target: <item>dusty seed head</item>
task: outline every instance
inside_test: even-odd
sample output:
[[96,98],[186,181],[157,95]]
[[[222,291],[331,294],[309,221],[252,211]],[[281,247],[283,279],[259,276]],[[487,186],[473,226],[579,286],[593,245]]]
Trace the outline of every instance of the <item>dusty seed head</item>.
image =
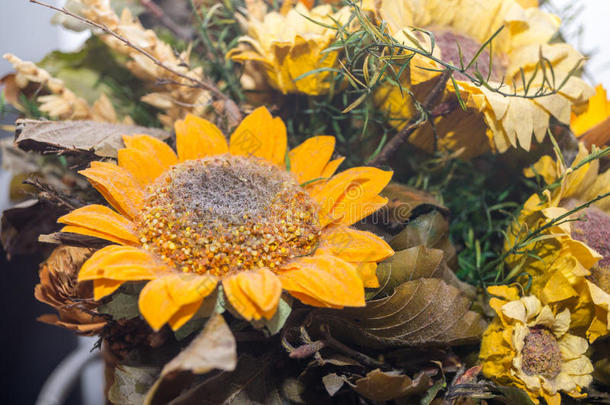
[[531,328],[529,334],[525,338],[522,353],[523,359],[522,368],[526,375],[541,375],[547,378],[551,379],[557,376],[561,371],[562,359],[559,345],[555,337],[549,330],[542,328]]
[[153,251],[169,264],[185,272],[208,273],[220,276],[243,270],[265,267],[273,270],[289,259],[311,253],[316,247],[320,231],[316,204],[288,173],[261,159],[226,154],[177,164],[148,187],[145,206],[137,220],[139,237],[144,248]]
[[[460,51],[462,56],[462,61],[466,66],[476,54],[482,44],[470,37],[447,29],[432,27],[428,29],[434,34],[435,41],[440,50],[443,61],[451,63],[456,66],[460,67]],[[468,74],[474,74],[477,66],[484,79],[489,75],[490,67],[490,60],[489,47],[486,47],[479,55],[476,62],[468,70]],[[506,58],[499,55],[494,54],[491,65],[491,72],[490,79],[496,81],[501,81],[506,69]],[[467,80],[466,76],[456,71],[453,76],[459,80]]]
[[588,278],[606,292],[610,294],[610,216],[600,209],[592,205],[579,213],[582,220],[573,222],[572,225],[572,237],[575,239],[585,243],[604,257],[591,269],[591,274]]

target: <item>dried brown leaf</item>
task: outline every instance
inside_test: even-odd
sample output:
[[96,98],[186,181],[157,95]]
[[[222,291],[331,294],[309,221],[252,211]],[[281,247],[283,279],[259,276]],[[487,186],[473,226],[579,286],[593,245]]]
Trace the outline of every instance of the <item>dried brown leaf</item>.
[[210,317],[201,333],[183,350],[164,367],[159,378],[152,387],[146,396],[145,404],[158,404],[168,402],[168,398],[176,397],[184,387],[188,385],[192,379],[189,374],[203,374],[215,370],[231,371],[235,369],[237,363],[236,340],[221,314],[215,314]]
[[377,276],[382,287],[376,294],[376,296],[382,296],[391,294],[397,286],[407,281],[424,278],[435,278],[440,279],[470,295],[472,294],[472,286],[466,285],[458,279],[454,272],[447,265],[444,258],[444,250],[429,248],[423,245],[413,247],[398,251],[391,257],[379,265],[377,269]]
[[273,374],[271,359],[267,356],[260,358],[256,358],[246,355],[242,355],[233,372],[223,372],[212,376],[197,384],[193,384],[190,389],[184,390],[181,394],[163,402],[154,402],[175,405],[207,405],[230,404],[275,404],[279,405],[283,403],[275,382],[277,376]]
[[203,374],[215,369],[227,371],[232,371],[235,367],[237,363],[236,342],[231,331],[225,321],[222,315],[218,314],[214,314],[207,322],[202,332],[182,351],[163,368],[161,375],[162,377],[177,371],[190,371],[195,374]]
[[449,224],[446,217],[441,212],[434,211],[419,216],[414,219],[398,234],[390,241],[391,247],[396,251],[410,248],[421,245],[429,248],[442,249],[445,253],[445,260],[452,268],[455,265],[456,255],[455,249],[449,239]]
[[391,400],[424,393],[430,385],[430,379],[428,375],[423,373],[418,374],[414,379],[395,371],[391,371],[385,372],[377,369],[370,372],[364,377],[357,380],[352,386],[354,390],[363,396],[374,401],[387,401]]
[[117,150],[124,147],[122,139],[122,135],[140,134],[144,133],[163,140],[169,138],[170,134],[160,129],[121,124],[106,123],[91,121],[44,121],[25,119],[21,119],[16,121],[17,127],[15,138],[15,142],[21,149],[45,152],[69,152],[92,153],[101,157],[117,157]]
[[419,347],[426,347],[439,345],[448,346],[458,345],[477,341],[487,325],[479,314],[469,310],[471,302],[456,288],[439,279],[424,278],[406,282],[398,286],[390,297],[369,301],[364,308],[346,308],[342,310],[322,310],[312,315],[312,321],[318,325],[325,324],[329,326],[332,336],[343,342],[350,342],[362,347],[373,349],[381,349],[404,346]]
[[5,210],[2,214],[0,230],[0,240],[9,260],[12,255],[39,252],[45,249],[38,241],[39,234],[55,232],[59,227],[56,221],[58,217],[67,212],[45,201],[33,200],[27,200],[9,209]]

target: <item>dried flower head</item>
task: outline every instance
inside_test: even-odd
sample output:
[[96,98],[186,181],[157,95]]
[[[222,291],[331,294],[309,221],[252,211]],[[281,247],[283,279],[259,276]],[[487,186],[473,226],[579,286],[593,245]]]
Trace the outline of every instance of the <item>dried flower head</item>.
[[[546,230],[542,239],[526,247],[534,251],[536,258],[513,255],[506,260],[510,269],[519,266],[533,278],[531,292],[539,297],[543,303],[569,309],[572,317],[571,324],[577,333],[587,337],[591,342],[610,333],[610,293],[608,289],[609,251],[608,227],[610,223],[610,198],[598,200],[594,205],[573,214],[573,219],[578,221],[566,222]],[[510,248],[530,231],[539,227],[596,197],[610,192],[610,169],[599,175],[599,160],[594,160],[576,168],[588,155],[587,149],[580,143],[579,152],[570,168],[566,168],[559,157],[554,159],[546,155],[525,172],[526,176],[540,175],[549,185],[558,182],[558,186],[546,191],[542,196],[534,194],[526,202],[507,239],[506,248]]]
[[485,376],[501,383],[513,385],[524,390],[536,404],[541,396],[550,404],[559,404],[561,401],[560,390],[574,397],[584,397],[580,390],[591,384],[593,367],[591,361],[584,355],[589,345],[585,339],[567,333],[570,327],[570,313],[567,309],[555,315],[550,306],[543,306],[535,296],[518,298],[515,289],[503,286],[489,288],[490,293],[501,298],[492,298],[490,304],[498,316],[489,326],[483,337],[480,355],[483,365],[482,371]]
[[106,318],[96,313],[97,304],[93,299],[93,290],[91,282],[77,282],[78,273],[82,265],[93,253],[92,249],[67,246],[60,246],[54,250],[50,256],[41,266],[39,274],[40,282],[35,289],[35,298],[57,309],[58,314],[49,314],[43,315],[38,319],[43,322],[64,327],[84,335],[95,335],[106,325]]
[[294,7],[280,12],[273,11],[265,14],[263,18],[258,18],[256,13],[250,14],[247,23],[248,35],[240,38],[241,46],[230,51],[227,56],[236,61],[249,62],[266,75],[268,83],[274,88],[284,93],[304,93],[310,95],[318,95],[327,93],[331,85],[329,72],[323,69],[333,67],[337,59],[337,52],[322,53],[335,38],[336,30],[327,27],[335,24],[335,20],[345,24],[349,16],[349,8],[345,7],[334,14],[330,5],[319,6],[309,10],[301,2]]
[[[544,76],[552,68],[556,84],[561,83],[584,57],[566,43],[550,43],[559,26],[559,18],[536,7],[523,8],[516,0],[492,0],[483,2],[476,0],[434,1],[421,2],[414,0],[383,0],[376,9],[380,19],[386,22],[390,33],[402,44],[414,48],[432,49],[431,37],[413,28],[426,30],[434,34],[435,44],[432,54],[437,58],[458,67],[467,65],[482,47],[500,28],[504,27],[492,41],[492,46],[485,47],[478,56],[477,61],[465,71],[474,79],[477,69],[488,86],[474,84],[472,80],[459,72],[453,74],[454,83],[449,81],[444,101],[457,106],[445,117],[436,119],[439,148],[454,151],[464,147],[463,157],[473,157],[491,149],[503,153],[513,146],[529,150],[534,137],[539,143],[546,136],[551,115],[563,123],[569,124],[571,105],[585,102],[593,93],[592,88],[579,78],[572,75],[557,93],[547,85]],[[438,62],[422,55],[415,54],[403,76],[403,85],[409,88],[418,100],[423,100],[430,89],[430,81],[436,79],[443,68]],[[394,126],[401,128],[418,113],[409,95],[396,86],[388,85],[380,88],[376,95],[377,102],[389,112]],[[433,150],[435,143],[435,137],[429,125],[415,133],[410,142],[426,150]],[[455,93],[457,89],[467,108],[465,112],[458,106]],[[530,96],[539,89],[543,89],[545,97],[526,98],[526,87]],[[551,67],[539,68],[540,54]],[[515,92],[519,97],[505,97]]]
[[82,267],[78,280],[93,280],[95,299],[112,293],[125,282],[150,280],[140,293],[139,308],[145,318],[156,331],[168,322],[174,330],[179,328],[195,314],[204,299],[221,283],[229,304],[246,320],[270,318],[275,314],[283,289],[308,305],[338,308],[364,305],[364,287],[377,286],[376,263],[392,255],[393,251],[383,240],[369,232],[355,230],[348,227],[383,206],[387,200],[377,195],[389,181],[392,173],[373,168],[359,167],[334,175],[342,159],[331,160],[335,142],[334,137],[322,136],[311,138],[287,153],[286,129],[283,122],[261,107],[244,119],[227,142],[218,128],[208,121],[191,115],[175,124],[177,153],[161,141],[145,135],[123,137],[127,147],[118,151],[118,164],[97,161],[81,172],[118,212],[102,205],[91,205],[80,208],[59,219],[65,231],[100,237],[117,243],[97,251]]

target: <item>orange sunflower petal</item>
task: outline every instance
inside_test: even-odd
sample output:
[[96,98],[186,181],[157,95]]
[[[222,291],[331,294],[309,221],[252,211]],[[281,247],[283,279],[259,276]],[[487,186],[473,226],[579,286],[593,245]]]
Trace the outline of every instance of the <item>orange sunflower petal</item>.
[[105,206],[93,204],[75,210],[59,218],[57,222],[64,224],[71,225],[70,229],[64,231],[99,237],[104,239],[123,244],[138,243],[138,239],[134,232],[134,226],[132,222]]
[[176,154],[168,144],[154,137],[144,134],[137,134],[130,136],[127,135],[123,136],[123,140],[127,148],[139,150],[154,158],[159,161],[159,162],[166,171],[170,166],[175,165],[178,161]]
[[227,153],[228,149],[227,141],[218,127],[208,120],[188,114],[183,121],[178,121],[175,123],[176,141],[176,145],[178,156],[180,161],[193,160],[209,156]]
[[94,300],[99,300],[104,297],[111,294],[117,290],[125,281],[119,280],[99,279],[95,279],[97,280],[93,280],[93,284]]
[[353,224],[359,221],[377,211],[383,207],[388,203],[388,199],[384,197],[378,196],[374,196],[373,198],[367,201],[361,203],[356,207],[347,211],[342,219],[341,217],[341,223],[349,225]]
[[311,192],[312,197],[321,204],[321,208],[320,212],[321,222],[323,226],[331,222],[338,220],[347,225],[350,225],[356,221],[355,218],[362,218],[362,205],[375,198],[379,193],[390,181],[393,173],[390,171],[385,171],[371,167],[356,167],[345,171],[334,176],[321,188]]
[[320,180],[315,180],[308,183],[304,185],[305,190],[312,194],[318,193],[327,182],[334,174],[340,165],[346,158],[342,157],[337,159],[336,159],[329,162],[322,171],[320,175]]
[[158,160],[144,152],[137,149],[129,148],[126,148],[118,150],[118,165],[126,170],[143,185],[145,186],[153,182],[157,177],[163,173],[165,169]]
[[173,301],[166,287],[166,278],[162,277],[153,280],[147,283],[140,293],[138,303],[140,312],[144,318],[154,330],[159,330],[164,324],[168,322],[171,317],[178,312],[181,306]]
[[260,107],[255,110],[242,121],[231,136],[230,141],[229,152],[234,155],[250,155],[262,158],[278,165],[283,165],[285,158],[287,139],[286,129],[282,120],[278,118],[274,119],[265,107]]
[[111,163],[93,161],[90,168],[79,171],[79,173],[88,178],[90,182],[116,210],[129,218],[133,218],[136,216],[143,204],[144,192],[139,182],[125,169]]
[[201,300],[188,304],[181,306],[176,313],[173,314],[167,322],[174,331],[179,329],[191,319],[197,312],[201,306],[204,299],[203,297]]
[[62,233],[72,233],[94,237],[102,239],[123,245],[137,245],[139,244],[121,239],[109,234],[91,229],[78,226],[66,225],[61,230]]
[[328,307],[361,306],[365,305],[364,294],[364,286],[361,278],[354,266],[336,257],[328,255],[301,258],[286,266],[283,271],[278,274],[283,288],[299,299],[304,302],[303,296],[311,297],[312,301]]
[[320,177],[329,178],[334,175],[336,171],[344,160],[345,160],[345,157],[341,157],[333,160],[328,163],[324,168],[321,173]]
[[278,278],[274,273],[267,269],[258,269],[260,270],[249,272],[241,272],[234,275],[223,280],[223,286],[225,294],[230,303],[241,316],[248,320],[265,318],[271,319],[276,311],[282,291],[282,286]]
[[289,153],[290,171],[294,173],[301,184],[321,177],[322,172],[328,163],[334,150],[335,144],[335,138],[331,136],[317,136],[308,139],[304,142],[290,151]]
[[340,225],[326,228],[321,235],[320,245],[316,251],[316,254],[328,254],[336,256],[348,262],[379,262],[393,255],[394,251],[384,240],[370,232],[352,229],[344,225]]
[[79,281],[87,280],[102,279],[129,281],[149,280],[156,277],[162,272],[167,271],[166,267],[157,261],[155,257],[143,250],[135,247],[112,245],[103,248],[94,253],[82,266],[78,278]]
[[146,283],[139,296],[139,307],[142,314],[152,328],[158,330],[166,323],[171,320],[171,326],[175,329],[180,327],[193,316],[201,304],[204,298],[212,292],[216,286],[215,278],[211,276],[203,276],[192,274],[171,273]]
[[377,262],[363,262],[354,264],[363,282],[365,288],[376,288],[380,287],[380,285],[376,273],[377,266]]

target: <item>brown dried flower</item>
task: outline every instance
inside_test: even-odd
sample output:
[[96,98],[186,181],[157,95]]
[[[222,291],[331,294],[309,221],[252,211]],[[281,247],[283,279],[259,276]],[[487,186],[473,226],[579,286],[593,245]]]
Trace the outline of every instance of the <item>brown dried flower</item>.
[[59,314],[45,314],[38,318],[41,322],[64,327],[84,335],[93,335],[99,333],[106,323],[106,318],[96,313],[97,302],[93,301],[93,291],[91,282],[77,282],[78,272],[81,266],[93,253],[93,249],[68,246],[60,246],[54,250],[48,259],[42,264],[39,272],[40,282],[36,287],[34,295],[38,300],[56,308]]

